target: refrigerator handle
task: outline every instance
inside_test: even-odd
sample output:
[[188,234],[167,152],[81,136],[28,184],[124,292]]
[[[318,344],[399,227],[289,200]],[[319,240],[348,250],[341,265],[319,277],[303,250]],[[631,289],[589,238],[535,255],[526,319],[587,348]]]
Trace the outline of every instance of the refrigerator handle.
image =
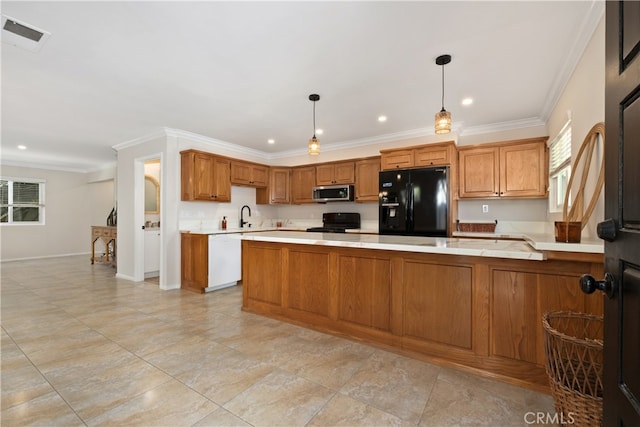
[[412,183],[408,183],[407,186],[407,220],[406,231],[413,231],[414,219],[414,193],[413,195],[414,186]]

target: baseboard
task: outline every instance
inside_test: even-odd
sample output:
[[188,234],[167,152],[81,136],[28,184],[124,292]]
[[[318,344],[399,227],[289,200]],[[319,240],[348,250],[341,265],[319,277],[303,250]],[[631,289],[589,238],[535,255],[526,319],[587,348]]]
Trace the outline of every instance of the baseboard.
[[34,260],[41,259],[56,258],[73,256],[88,255],[88,261],[90,264],[90,252],[81,252],[79,253],[73,253],[65,254],[51,255],[31,257],[16,258],[6,259],[0,259],[0,262],[11,262],[15,261]]

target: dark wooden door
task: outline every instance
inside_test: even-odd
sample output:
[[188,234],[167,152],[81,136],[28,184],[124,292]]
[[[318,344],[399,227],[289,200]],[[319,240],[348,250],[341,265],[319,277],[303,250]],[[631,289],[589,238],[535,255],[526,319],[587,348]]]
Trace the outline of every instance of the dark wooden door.
[[[614,220],[600,224],[598,233],[605,241],[605,271],[611,274],[617,288],[611,298],[605,298],[604,375],[604,426],[640,426],[640,1],[606,1],[606,33],[605,160],[606,164],[605,193],[605,217]],[[607,231],[606,224],[612,226]]]

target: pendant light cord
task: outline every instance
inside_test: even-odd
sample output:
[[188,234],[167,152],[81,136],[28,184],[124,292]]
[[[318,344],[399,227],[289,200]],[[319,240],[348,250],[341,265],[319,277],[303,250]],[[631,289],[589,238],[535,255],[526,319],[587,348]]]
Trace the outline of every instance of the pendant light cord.
[[316,135],[315,134],[316,130],[315,117],[315,111],[316,101],[313,101],[313,139],[316,139]]
[[445,111],[444,106],[444,89],[445,85],[444,74],[444,63],[442,66],[442,110],[440,111]]

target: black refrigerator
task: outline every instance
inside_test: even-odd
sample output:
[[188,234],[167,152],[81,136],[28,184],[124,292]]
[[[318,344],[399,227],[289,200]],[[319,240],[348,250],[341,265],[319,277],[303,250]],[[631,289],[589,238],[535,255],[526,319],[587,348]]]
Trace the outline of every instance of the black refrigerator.
[[429,168],[379,172],[379,234],[410,235],[444,237],[448,236],[449,167],[433,167]]

